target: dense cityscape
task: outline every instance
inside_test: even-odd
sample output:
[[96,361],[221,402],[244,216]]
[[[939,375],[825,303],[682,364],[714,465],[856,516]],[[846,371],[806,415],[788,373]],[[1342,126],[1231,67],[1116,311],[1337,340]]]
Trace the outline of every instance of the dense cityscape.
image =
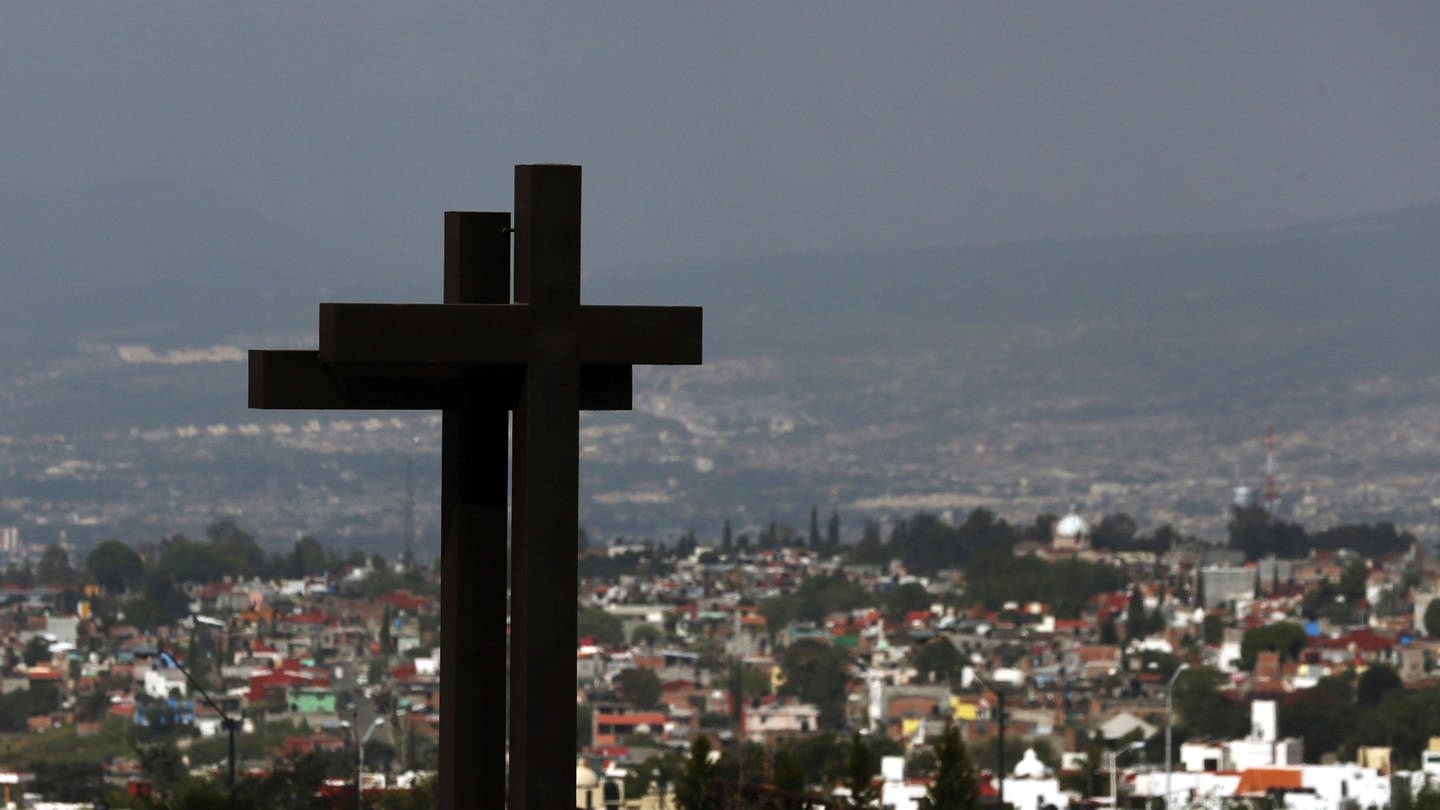
[[[809,526],[770,525],[684,537],[670,547],[580,537],[577,658],[577,805],[695,810],[723,796],[726,807],[842,803],[852,807],[968,806],[936,797],[959,784],[967,801],[1033,810],[1088,805],[1224,807],[1257,802],[1289,807],[1381,807],[1428,801],[1430,776],[1440,776],[1440,697],[1432,639],[1440,635],[1440,566],[1417,538],[1388,524],[1356,524],[1315,531],[1238,503],[1224,545],[1200,542],[1166,525],[1144,532],[1129,515],[1044,514],[1015,526],[980,508],[956,523],[921,511],[884,528],[870,520],[851,538],[839,514],[812,510]],[[358,777],[371,807],[433,807],[438,725],[438,569],[298,540],[290,551],[266,553],[243,528],[226,519],[193,540],[180,534],[136,546],[109,539],[86,551],[24,544],[15,530],[6,531],[5,691],[0,697],[0,780],[18,801],[103,802],[110,807],[199,807],[228,800],[227,720],[236,721],[236,799],[246,806],[349,806]]]
[[1440,47],[1440,4],[1039,2],[785,3],[80,3],[6,3],[0,35],[0,810],[567,810],[573,765],[576,810],[1440,810]]

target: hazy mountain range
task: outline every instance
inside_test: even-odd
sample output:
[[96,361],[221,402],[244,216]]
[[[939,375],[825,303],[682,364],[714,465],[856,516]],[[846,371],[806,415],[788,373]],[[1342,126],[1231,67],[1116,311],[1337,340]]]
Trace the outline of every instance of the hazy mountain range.
[[[1409,433],[1404,453],[1365,457],[1363,439],[1318,438],[1327,425],[1425,424],[1440,376],[1435,318],[1440,287],[1440,203],[1274,231],[770,257],[746,261],[586,272],[587,302],[702,304],[706,309],[706,367],[646,372],[639,377],[638,414],[591,419],[583,511],[602,532],[658,533],[731,515],[738,521],[801,520],[812,504],[851,512],[920,505],[1012,504],[1016,513],[1071,501],[1094,510],[1128,505],[1143,518],[1192,520],[1196,530],[1212,529],[1227,494],[1214,481],[1245,461],[1247,481],[1264,424],[1274,421],[1288,442],[1287,484],[1298,499],[1314,480],[1345,489],[1354,476],[1433,475],[1436,437]],[[0,197],[0,361],[6,380],[0,400],[0,484],[12,522],[28,523],[47,452],[33,437],[62,434],[72,456],[102,458],[135,442],[135,432],[273,421],[244,409],[244,366],[223,352],[186,358],[170,350],[287,345],[311,339],[320,300],[439,300],[440,212],[436,211],[436,243],[407,255],[432,257],[433,263],[349,255],[343,245],[320,244],[218,196],[182,189],[133,186],[90,189],[43,198]],[[273,477],[316,449],[222,435],[198,453],[224,460],[204,475],[236,475],[227,489],[264,532],[290,532],[246,505],[287,491]],[[393,472],[396,449],[373,435],[414,433],[433,457],[433,428],[414,420],[356,441],[352,472],[380,463]],[[1188,510],[1159,505],[1179,495],[1135,495],[1148,483],[1188,478],[1207,483]],[[112,478],[149,474],[124,465],[63,491],[98,505]],[[1316,511],[1316,521],[1392,514],[1338,505]],[[164,509],[141,510],[125,524],[140,532],[165,525]],[[1424,522],[1425,500],[1418,495],[1397,517]],[[420,491],[433,484],[432,457],[420,466]],[[170,482],[169,503],[186,499],[185,483]],[[332,520],[325,530],[375,540]],[[387,499],[382,511],[398,514],[398,498]]]

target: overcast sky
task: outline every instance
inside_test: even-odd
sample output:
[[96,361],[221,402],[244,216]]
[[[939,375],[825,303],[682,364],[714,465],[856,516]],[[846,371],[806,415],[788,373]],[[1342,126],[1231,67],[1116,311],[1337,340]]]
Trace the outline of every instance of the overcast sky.
[[138,180],[216,190],[340,248],[405,261],[438,257],[440,212],[446,208],[509,209],[513,163],[576,162],[586,169],[586,250],[591,269],[743,255],[953,244],[1037,237],[1209,230],[1271,225],[1391,208],[1440,196],[1440,3],[1211,3],[570,3],[562,6],[398,3],[9,3],[0,22],[0,188],[29,192]]

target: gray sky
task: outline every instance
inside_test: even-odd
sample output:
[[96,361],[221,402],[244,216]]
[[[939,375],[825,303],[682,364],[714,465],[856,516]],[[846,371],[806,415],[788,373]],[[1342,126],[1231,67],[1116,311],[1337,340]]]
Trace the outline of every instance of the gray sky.
[[0,188],[28,192],[140,179],[216,190],[342,248],[391,260],[436,262],[443,208],[509,208],[512,163],[574,161],[586,166],[587,254],[591,268],[783,252],[936,245],[1021,238],[1271,226],[1440,198],[1440,4],[1218,3],[570,3],[563,6],[395,3],[11,3],[0,22]]

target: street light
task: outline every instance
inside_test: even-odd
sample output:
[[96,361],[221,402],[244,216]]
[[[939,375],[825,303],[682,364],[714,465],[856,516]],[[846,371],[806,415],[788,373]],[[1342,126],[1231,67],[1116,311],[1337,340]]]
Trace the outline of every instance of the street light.
[[1166,693],[1166,726],[1165,749],[1165,793],[1163,805],[1163,810],[1169,810],[1169,804],[1171,793],[1172,728],[1173,724],[1173,715],[1172,711],[1173,701],[1173,687],[1179,675],[1190,667],[1190,663],[1182,663],[1175,670],[1169,680]]
[[364,746],[376,730],[386,722],[383,717],[375,717],[363,737],[358,737],[358,728],[356,730],[357,736],[359,740],[358,745],[357,796],[357,807],[363,807],[363,784],[364,762]]
[[240,727],[239,719],[229,717],[211,698],[206,691],[177,660],[168,651],[160,651],[157,657],[168,668],[173,668],[179,670],[193,688],[197,690],[207,705],[220,714],[222,725],[228,735],[228,754],[230,801],[232,807],[235,799],[236,777],[236,733]]
[[1142,741],[1137,740],[1132,742],[1124,748],[1117,751],[1111,750],[1107,752],[1110,760],[1111,808],[1116,808],[1118,803],[1118,788],[1116,771],[1118,759],[1121,755],[1133,751],[1143,749],[1146,744]]

